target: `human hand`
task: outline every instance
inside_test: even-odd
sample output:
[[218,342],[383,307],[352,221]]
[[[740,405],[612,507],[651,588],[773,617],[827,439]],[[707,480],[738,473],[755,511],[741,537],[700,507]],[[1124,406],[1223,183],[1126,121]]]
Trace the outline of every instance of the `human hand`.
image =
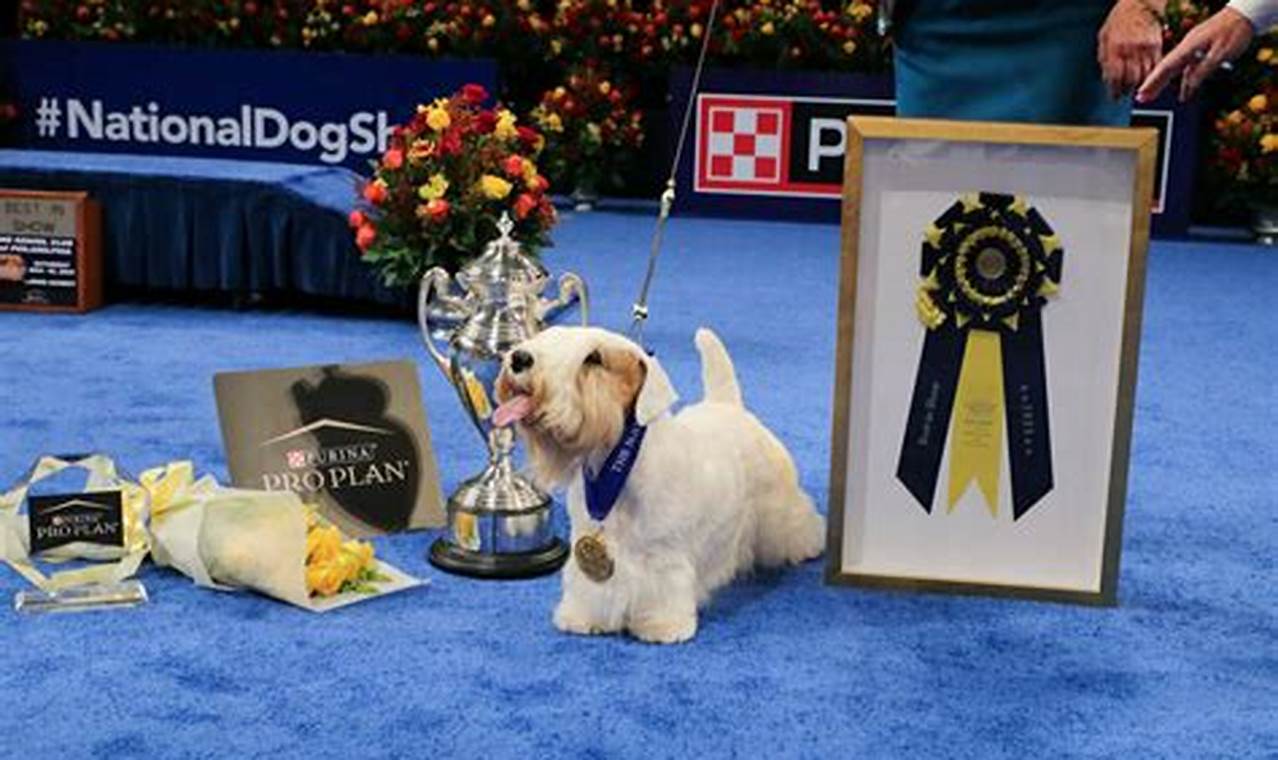
[[1102,71],[1102,75],[1112,97],[1117,98],[1137,87],[1155,67],[1161,56],[1163,42],[1161,23],[1150,3],[1145,0],[1118,0],[1098,34],[1098,58]]
[[1246,50],[1254,34],[1251,22],[1236,10],[1227,7],[1192,29],[1186,36],[1152,71],[1140,86],[1136,94],[1136,100],[1143,103],[1155,99],[1172,79],[1181,74],[1180,100],[1185,101],[1193,95],[1207,77],[1227,61],[1236,57]]

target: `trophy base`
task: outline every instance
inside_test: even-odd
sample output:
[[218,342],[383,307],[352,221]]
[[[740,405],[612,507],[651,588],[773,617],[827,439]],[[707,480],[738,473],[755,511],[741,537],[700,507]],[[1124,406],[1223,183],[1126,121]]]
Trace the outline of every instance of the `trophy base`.
[[458,546],[445,538],[440,538],[432,545],[429,556],[431,564],[447,572],[480,579],[524,579],[542,576],[558,571],[567,560],[569,549],[563,541],[557,538],[544,548],[528,552],[493,554],[472,551]]

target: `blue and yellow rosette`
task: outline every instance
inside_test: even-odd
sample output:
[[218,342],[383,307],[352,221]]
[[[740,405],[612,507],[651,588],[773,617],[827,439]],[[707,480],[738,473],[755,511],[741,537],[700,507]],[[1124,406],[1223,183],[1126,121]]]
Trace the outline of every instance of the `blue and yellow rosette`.
[[952,511],[972,483],[976,483],[992,516],[998,515],[1000,478],[1005,438],[1011,485],[1013,519],[1020,519],[1054,487],[1041,309],[1059,289],[1064,252],[1055,233],[1040,214],[1020,197],[991,193],[971,193],[961,198],[925,230],[916,309],[926,331],[896,476],[925,510],[930,514],[947,439],[950,447],[947,511]]

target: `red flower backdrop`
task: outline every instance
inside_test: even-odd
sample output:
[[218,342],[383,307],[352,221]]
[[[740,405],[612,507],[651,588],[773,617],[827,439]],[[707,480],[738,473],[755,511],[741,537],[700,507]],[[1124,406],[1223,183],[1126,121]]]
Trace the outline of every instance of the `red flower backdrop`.
[[631,87],[608,77],[600,67],[580,66],[571,70],[564,84],[545,92],[532,114],[532,119],[547,137],[547,170],[553,182],[563,188],[573,188],[588,194],[617,188],[623,183],[622,173],[644,141],[643,114],[633,106],[634,92]]
[[548,232],[556,221],[556,212],[546,196],[549,184],[534,162],[545,143],[540,133],[518,124],[516,115],[504,108],[484,109],[488,94],[479,85],[469,85],[455,95],[418,107],[416,117],[396,130],[388,147],[362,191],[364,206],[351,213],[350,222],[365,260],[378,269],[389,286],[414,286],[427,269],[438,264],[454,269],[462,262],[480,253],[484,244],[497,236],[497,223],[505,212],[516,222],[514,235],[533,254],[548,242]]
[[[657,106],[669,67],[694,61],[703,41],[712,0],[154,0],[21,0],[20,28],[26,37],[187,43],[205,45],[412,53],[433,56],[494,58],[501,62],[509,101],[546,112],[558,109],[542,93],[570,89],[569,72],[609,71],[611,84],[625,95],[642,89],[647,106]],[[710,42],[711,61],[717,65],[869,72],[890,69],[890,52],[873,31],[877,0],[722,0],[720,21]],[[1250,156],[1231,114],[1242,113],[1249,127],[1271,130],[1270,122],[1248,116],[1243,106],[1262,91],[1257,76],[1273,77],[1272,58],[1258,62],[1257,53],[1276,48],[1273,35],[1261,38],[1233,75],[1215,78],[1209,104],[1220,105],[1209,175],[1226,189],[1256,189],[1257,166],[1268,166],[1272,151],[1248,159],[1243,180],[1238,156]],[[564,133],[551,133],[549,164],[565,168],[588,147],[581,139],[595,119],[559,111]],[[1224,4],[1224,0],[1169,0],[1166,41],[1173,45],[1187,30]],[[632,158],[643,137],[627,116],[612,119],[625,124],[600,154],[610,167]],[[1211,195],[1222,199],[1231,195],[1216,188]],[[555,172],[574,182],[567,170]]]

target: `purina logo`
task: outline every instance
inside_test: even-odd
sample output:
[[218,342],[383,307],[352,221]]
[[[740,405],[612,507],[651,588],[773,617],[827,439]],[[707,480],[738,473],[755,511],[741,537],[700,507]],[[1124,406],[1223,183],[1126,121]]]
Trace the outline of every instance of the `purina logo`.
[[[887,99],[845,99],[816,97],[702,93],[697,100],[694,168],[694,191],[698,193],[727,194],[838,200],[841,196],[846,144],[846,118],[852,115],[893,116],[896,103]],[[1173,134],[1174,113],[1167,110],[1136,110],[1133,115],[1133,125],[1155,127],[1160,133],[1153,212],[1161,213],[1170,175],[1170,147]]]
[[35,554],[72,543],[82,542],[108,546],[123,546],[122,494],[118,491],[36,496],[28,497],[28,508],[30,551]]
[[261,442],[260,447],[265,448],[288,442],[295,446],[298,438],[314,438],[318,441],[341,442],[336,445],[320,445],[313,448],[291,448],[282,453],[287,470],[269,471],[262,475],[262,486],[268,490],[290,490],[303,493],[378,485],[406,480],[412,463],[406,459],[383,461],[379,456],[379,443],[374,437],[395,437],[395,431],[338,419],[324,418]]
[[845,118],[852,113],[890,115],[894,103],[883,100],[847,100],[741,95],[703,94],[698,97],[695,170],[695,191],[700,192],[821,198],[839,198],[845,146]]
[[286,148],[313,155],[325,164],[342,164],[351,156],[371,156],[385,151],[392,128],[386,111],[357,111],[344,120],[317,124],[305,119],[292,118],[278,108],[245,103],[232,113],[215,114],[170,112],[155,101],[117,106],[100,99],[63,98],[43,96],[35,110],[36,133],[39,138],[49,140],[64,139],[88,145],[95,143],[133,143],[140,147],[157,145],[236,149],[257,149],[267,151]]

